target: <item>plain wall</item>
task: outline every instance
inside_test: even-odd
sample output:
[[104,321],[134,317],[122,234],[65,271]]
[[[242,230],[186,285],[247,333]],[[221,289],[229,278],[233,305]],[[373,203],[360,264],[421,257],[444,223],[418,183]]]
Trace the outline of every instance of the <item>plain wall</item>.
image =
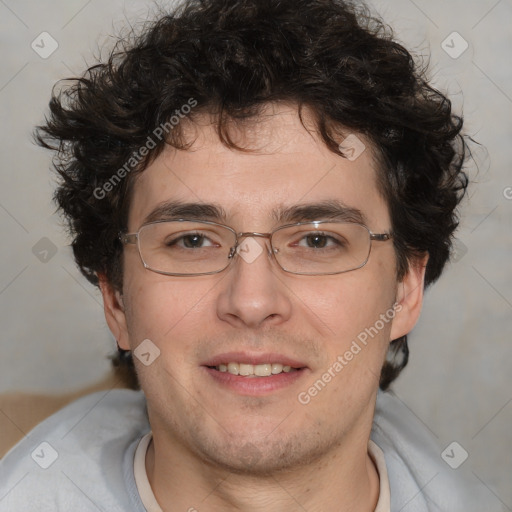
[[[431,54],[431,74],[437,87],[450,92],[456,110],[465,112],[466,131],[484,146],[475,153],[481,169],[469,168],[474,183],[463,206],[456,262],[450,263],[440,281],[426,292],[422,318],[410,337],[410,363],[394,387],[396,394],[434,434],[443,448],[456,440],[470,455],[464,464],[477,485],[485,486],[491,498],[512,508],[512,374],[510,370],[512,327],[512,175],[511,171],[512,119],[512,4],[510,0],[410,0],[376,1],[372,4],[395,29],[398,39],[418,54]],[[2,165],[0,194],[1,256],[0,281],[1,355],[0,392],[15,390],[59,392],[75,389],[98,380],[107,372],[114,342],[105,324],[99,293],[81,277],[74,264],[66,235],[51,200],[54,183],[49,169],[50,155],[34,145],[30,138],[34,126],[43,120],[52,86],[58,79],[79,74],[98,55],[98,44],[112,44],[109,36],[128,20],[144,17],[153,4],[144,1],[50,0],[35,2],[23,0],[0,3],[2,66],[0,70],[0,89]],[[58,42],[58,49],[44,60],[30,46],[42,32],[48,32]],[[453,54],[462,48],[463,41],[453,31],[467,41],[468,49],[456,59],[446,53],[442,44]]]

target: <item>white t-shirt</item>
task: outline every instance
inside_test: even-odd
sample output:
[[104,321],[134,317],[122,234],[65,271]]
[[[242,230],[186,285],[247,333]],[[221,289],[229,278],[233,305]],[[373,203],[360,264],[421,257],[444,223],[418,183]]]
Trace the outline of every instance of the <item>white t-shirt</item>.
[[[143,392],[115,389],[88,395],[72,403],[37,426],[0,461],[0,512],[148,512],[153,494],[142,490],[145,506],[136,483],[136,451],[140,447],[139,459],[144,460],[147,447],[141,441],[150,431]],[[379,507],[387,505],[385,478],[387,468],[391,512],[503,512],[506,508],[474,475],[471,480],[461,480],[461,468],[453,470],[441,459],[441,451],[425,428],[409,410],[391,393],[379,392],[371,437],[369,452],[376,463],[381,484]]]

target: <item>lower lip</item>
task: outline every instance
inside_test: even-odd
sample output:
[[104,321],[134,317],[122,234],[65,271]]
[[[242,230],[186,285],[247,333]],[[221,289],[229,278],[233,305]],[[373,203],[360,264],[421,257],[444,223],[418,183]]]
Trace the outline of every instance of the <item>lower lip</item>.
[[256,396],[267,395],[290,386],[305,375],[308,369],[304,368],[295,371],[285,372],[278,374],[265,377],[246,377],[218,371],[209,367],[203,367],[207,371],[211,378],[222,386],[238,393],[238,394]]

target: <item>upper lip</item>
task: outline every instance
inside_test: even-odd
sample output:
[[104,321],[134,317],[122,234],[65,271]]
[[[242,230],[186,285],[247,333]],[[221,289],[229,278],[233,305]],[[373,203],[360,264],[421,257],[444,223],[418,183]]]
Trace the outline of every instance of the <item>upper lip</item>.
[[246,352],[227,352],[225,353],[219,354],[207,360],[203,365],[213,367],[232,362],[256,365],[261,364],[278,363],[295,368],[305,368],[307,365],[293,358],[278,353]]

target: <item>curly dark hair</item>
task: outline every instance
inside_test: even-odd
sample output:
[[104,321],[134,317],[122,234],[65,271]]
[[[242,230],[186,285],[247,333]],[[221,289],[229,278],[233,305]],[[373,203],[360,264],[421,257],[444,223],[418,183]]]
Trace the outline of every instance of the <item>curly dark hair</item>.
[[[296,105],[304,125],[302,110],[305,106],[313,113],[315,126],[328,149],[344,157],[339,148],[339,130],[363,134],[372,145],[378,165],[378,182],[390,211],[397,263],[397,279],[403,278],[412,259],[428,253],[425,284],[432,284],[440,275],[450,253],[452,236],[459,222],[456,210],[469,182],[463,168],[468,152],[467,140],[461,133],[463,118],[452,113],[450,100],[429,84],[424,63],[416,62],[408,51],[394,40],[392,30],[363,6],[340,0],[188,0],[119,42],[104,60],[53,92],[45,125],[36,129],[36,142],[55,151],[54,166],[60,178],[55,197],[69,224],[75,259],[86,278],[97,286],[99,274],[104,274],[113,286],[122,291],[122,247],[117,234],[125,229],[133,177],[144,170],[167,144],[186,150],[191,144],[178,124],[154,141],[151,148],[143,154],[139,150],[162,125],[181,112],[184,104],[195,104],[187,119],[207,113],[215,116],[218,136],[225,146],[244,151],[229,137],[229,125],[257,118],[268,102],[285,101]],[[392,341],[388,357],[381,373],[380,388],[386,389],[408,361],[407,337]],[[130,354],[120,351],[115,363],[134,369]]]

